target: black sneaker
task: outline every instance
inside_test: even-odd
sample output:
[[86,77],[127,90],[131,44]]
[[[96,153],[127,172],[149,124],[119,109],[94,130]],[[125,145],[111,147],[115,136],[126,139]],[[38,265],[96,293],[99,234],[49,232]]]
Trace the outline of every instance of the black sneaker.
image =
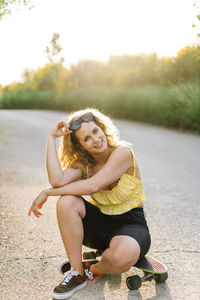
[[87,277],[85,274],[82,276],[80,275],[78,271],[76,271],[72,268],[64,274],[65,276],[64,280],[57,286],[56,286],[52,292],[52,297],[55,299],[66,299],[72,296],[75,292],[84,287],[87,285]]
[[[89,277],[87,278],[91,280],[93,279],[92,274],[93,273],[89,272],[90,266],[93,264],[95,264],[99,261],[96,259],[86,259],[88,260],[84,260],[82,261],[83,265],[83,268],[87,277]],[[66,260],[62,262],[59,266],[60,272],[63,274],[70,270],[71,268],[71,266],[69,260]]]

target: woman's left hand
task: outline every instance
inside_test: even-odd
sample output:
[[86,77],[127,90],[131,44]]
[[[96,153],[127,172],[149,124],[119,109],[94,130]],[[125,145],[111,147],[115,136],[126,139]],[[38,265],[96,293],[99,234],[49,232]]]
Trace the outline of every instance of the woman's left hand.
[[46,193],[44,192],[46,191],[42,191],[35,199],[32,204],[29,210],[28,215],[29,216],[30,216],[32,212],[38,219],[42,214],[42,213],[38,210],[42,208],[43,204],[47,201],[48,197]]

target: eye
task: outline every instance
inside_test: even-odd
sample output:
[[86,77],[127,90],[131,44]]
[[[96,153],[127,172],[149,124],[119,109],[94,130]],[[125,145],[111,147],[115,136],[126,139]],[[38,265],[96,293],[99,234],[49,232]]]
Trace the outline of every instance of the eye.
[[84,138],[84,142],[87,142],[89,140],[89,136],[87,136]]
[[94,128],[93,132],[95,135],[98,131],[98,128]]

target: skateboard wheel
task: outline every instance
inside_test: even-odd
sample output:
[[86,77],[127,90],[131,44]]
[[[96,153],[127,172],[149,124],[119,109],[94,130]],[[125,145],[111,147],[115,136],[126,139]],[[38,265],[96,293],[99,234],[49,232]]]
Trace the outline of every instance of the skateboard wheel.
[[133,276],[127,277],[126,282],[127,287],[131,290],[133,290],[137,289],[141,287],[141,278],[137,275]]
[[157,275],[155,279],[155,280],[157,283],[161,283],[166,281],[168,277],[168,273],[167,272],[162,274],[157,274]]

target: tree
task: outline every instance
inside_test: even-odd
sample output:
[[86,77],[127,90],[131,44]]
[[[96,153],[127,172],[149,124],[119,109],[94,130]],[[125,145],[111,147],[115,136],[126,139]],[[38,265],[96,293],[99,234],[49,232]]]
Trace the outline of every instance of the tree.
[[193,2],[193,6],[195,7],[197,15],[196,14],[196,18],[192,25],[193,29],[195,27],[197,27],[199,32],[197,34],[198,37],[200,37],[200,0],[194,0]]
[[100,85],[104,83],[104,79],[105,73],[104,63],[98,61],[92,60],[81,60],[76,66],[74,65],[71,66],[71,76],[73,80],[73,83],[74,87],[88,87],[94,85]]
[[28,9],[30,9],[34,7],[32,6],[31,5],[31,0],[0,0],[0,20],[5,16],[11,13],[13,8],[17,6],[18,5],[24,5],[28,7]]
[[178,51],[177,56],[175,59],[175,66],[177,81],[180,82],[187,82],[200,77],[200,46],[187,46],[182,49]]
[[51,38],[50,46],[47,46],[45,51],[50,64],[52,64],[50,65],[60,63],[62,64],[64,61],[64,57],[60,57],[60,56],[62,49],[61,45],[60,44],[60,34],[58,33],[53,33],[52,40]]
[[56,91],[59,94],[63,94],[70,88],[72,84],[70,81],[70,72],[61,65],[63,64],[54,64],[52,65],[48,64],[43,67],[38,69],[37,71],[33,72],[32,76],[29,75],[29,78],[32,77],[30,81],[25,82],[26,86],[27,86],[33,90],[43,91],[48,90]]

